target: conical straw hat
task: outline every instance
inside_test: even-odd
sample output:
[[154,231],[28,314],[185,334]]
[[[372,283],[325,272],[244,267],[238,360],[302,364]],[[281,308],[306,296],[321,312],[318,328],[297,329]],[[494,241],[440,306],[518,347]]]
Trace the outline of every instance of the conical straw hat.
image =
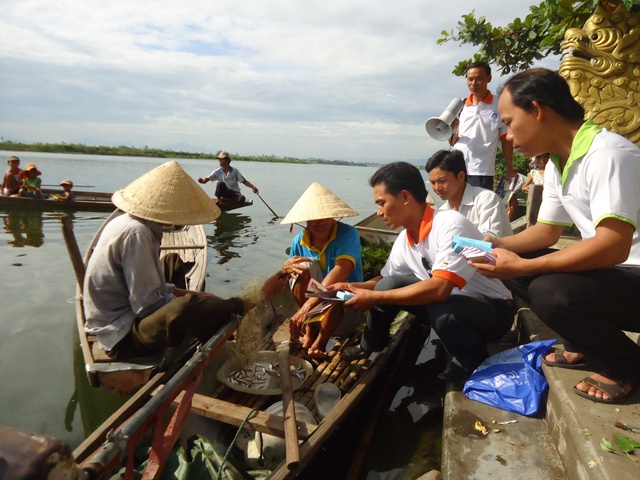
[[217,218],[221,212],[216,203],[182,168],[178,162],[170,161],[155,168],[113,194],[112,201],[117,207],[126,212],[137,217],[161,223],[179,225],[194,225],[207,223]]
[[351,208],[328,189],[315,181],[310,186],[297,201],[280,224],[289,224],[329,218],[339,218],[356,216],[360,214]]

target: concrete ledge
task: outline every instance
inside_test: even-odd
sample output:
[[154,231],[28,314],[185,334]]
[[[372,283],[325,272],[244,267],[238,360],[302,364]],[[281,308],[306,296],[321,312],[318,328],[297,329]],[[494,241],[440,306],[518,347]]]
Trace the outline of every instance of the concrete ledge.
[[[445,395],[441,471],[444,479],[526,479],[613,480],[640,477],[640,466],[616,447],[616,454],[602,450],[599,443],[603,437],[613,443],[616,432],[640,442],[640,435],[617,428],[615,424],[619,421],[640,428],[640,387],[636,390],[620,405],[600,404],[581,397],[573,392],[573,387],[592,372],[543,366],[543,371],[549,384],[546,410],[540,418],[530,418],[511,413],[470,400],[461,392],[462,384],[450,384]],[[557,334],[542,323],[536,315],[520,303],[518,316],[522,342],[558,338]],[[474,428],[475,421],[479,421],[491,432],[485,436]],[[501,425],[493,422],[516,420],[517,423]],[[497,434],[492,432],[493,428],[501,429]]]
[[[441,471],[445,479],[484,480],[490,478],[500,479],[539,480],[560,480],[566,478],[558,453],[549,434],[545,421],[541,418],[530,418],[495,408],[470,400],[458,389],[449,389],[445,396],[442,463]],[[490,433],[486,436],[474,428],[475,421],[480,421]],[[502,425],[497,422],[513,421],[517,422]],[[497,434],[494,429],[500,430]]]
[[[574,393],[573,388],[580,380],[592,372],[585,370],[565,369],[543,365],[543,372],[549,384],[549,389],[546,412],[546,422],[548,430],[558,451],[568,478],[572,480],[597,479],[612,480],[640,476],[639,467],[622,453],[612,454],[601,449],[600,440],[604,437],[613,442],[614,434],[619,433],[639,441],[640,436],[614,427],[617,421],[640,426],[640,389],[636,389],[621,405],[600,404],[581,397]],[[561,346],[562,339],[521,302],[516,302],[521,309],[523,336],[531,341],[556,338]],[[637,334],[631,335],[637,339]]]

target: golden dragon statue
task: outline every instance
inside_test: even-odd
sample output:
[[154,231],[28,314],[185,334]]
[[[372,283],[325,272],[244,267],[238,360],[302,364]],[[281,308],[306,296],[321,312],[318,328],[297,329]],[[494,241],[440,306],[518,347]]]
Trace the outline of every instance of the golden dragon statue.
[[560,67],[560,74],[567,80],[573,96],[585,108],[586,118],[592,119],[595,123],[623,136],[640,146],[640,14],[631,14],[619,0],[601,0],[595,11],[587,21],[582,29],[574,28],[567,30],[562,45],[563,52]]

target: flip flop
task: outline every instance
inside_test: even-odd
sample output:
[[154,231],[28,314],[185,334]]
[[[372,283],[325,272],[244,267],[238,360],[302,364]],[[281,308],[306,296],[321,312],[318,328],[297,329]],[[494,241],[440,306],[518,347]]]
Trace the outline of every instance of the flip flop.
[[591,395],[576,388],[577,385],[573,387],[574,392],[580,396],[595,402],[600,403],[612,404],[619,403],[630,394],[635,386],[632,383],[632,388],[627,392],[624,391],[624,387],[629,385],[632,382],[626,381],[618,381],[614,384],[609,384],[603,383],[589,376],[582,379],[579,383],[584,383],[595,388],[608,395],[611,398],[607,399],[599,398]]
[[[542,363],[548,366],[552,367],[570,369],[584,369],[590,366],[592,364],[586,361],[573,363],[568,363],[564,355],[564,350],[560,350],[552,349],[542,356]],[[549,362],[545,358],[549,353],[553,353],[555,361]]]

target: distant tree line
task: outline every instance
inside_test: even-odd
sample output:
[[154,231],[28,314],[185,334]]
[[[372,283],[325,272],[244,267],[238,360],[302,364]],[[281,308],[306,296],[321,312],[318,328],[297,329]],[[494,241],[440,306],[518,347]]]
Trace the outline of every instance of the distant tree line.
[[[95,146],[73,143],[33,143],[29,144],[1,139],[0,144],[0,150],[11,151],[41,152],[67,154],[78,154],[143,157],[166,158],[209,159],[216,159],[220,151],[213,153],[200,153],[159,149],[146,147],[140,148],[125,146],[112,147],[106,146]],[[310,159],[301,159],[290,157],[281,157],[270,155],[251,156],[232,154],[234,160],[262,162],[292,163],[305,164],[322,164],[360,166],[375,166],[375,163],[359,163],[341,160],[328,160],[316,158]]]

